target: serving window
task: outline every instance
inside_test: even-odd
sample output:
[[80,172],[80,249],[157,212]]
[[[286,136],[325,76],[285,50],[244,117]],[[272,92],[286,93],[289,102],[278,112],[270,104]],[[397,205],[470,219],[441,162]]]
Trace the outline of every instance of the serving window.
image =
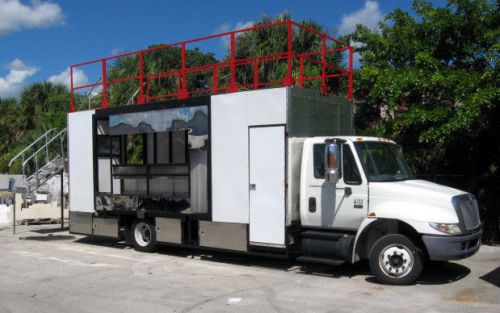
[[[99,124],[106,125],[106,132],[100,131],[103,127],[98,126],[96,145],[98,160],[102,163],[102,157],[106,156],[108,168],[100,166],[97,173],[99,185],[106,185],[105,180],[119,182],[118,184],[113,183],[111,188],[104,189],[99,186],[97,196],[101,198],[95,203],[112,202],[111,207],[117,209],[138,209],[143,204],[148,203],[146,209],[164,210],[189,214],[208,212],[208,179],[207,174],[208,152],[208,119],[206,106],[110,115],[108,120],[104,120]],[[109,201],[102,201],[102,197],[110,195]]]

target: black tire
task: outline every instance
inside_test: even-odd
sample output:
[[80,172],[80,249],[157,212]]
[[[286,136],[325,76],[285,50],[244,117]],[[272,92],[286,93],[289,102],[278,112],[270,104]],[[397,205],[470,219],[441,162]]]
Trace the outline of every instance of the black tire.
[[414,243],[404,235],[396,234],[388,234],[376,241],[371,251],[369,259],[370,267],[373,274],[380,283],[394,285],[404,285],[413,284],[418,278],[422,271],[423,266],[421,253]]
[[141,220],[134,223],[131,228],[130,233],[130,238],[135,249],[135,250],[145,252],[151,252],[155,251],[156,247],[156,233],[155,226],[151,223],[145,220]]

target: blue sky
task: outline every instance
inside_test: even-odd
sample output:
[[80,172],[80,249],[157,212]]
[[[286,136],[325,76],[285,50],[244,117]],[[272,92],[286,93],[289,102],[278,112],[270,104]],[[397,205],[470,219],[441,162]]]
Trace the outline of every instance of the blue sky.
[[[175,42],[195,38],[238,27],[259,19],[262,14],[274,16],[286,11],[290,11],[295,21],[310,19],[321,23],[331,31],[340,34],[348,32],[359,22],[371,27],[376,27],[377,22],[386,14],[398,7],[405,10],[410,10],[411,0],[392,1],[388,0],[371,1],[359,0],[301,1],[297,0],[241,1],[206,0],[202,1],[177,1],[87,0],[83,1],[39,0],[0,0],[0,97],[17,96],[22,87],[32,82],[48,80],[64,83],[68,83],[67,69],[69,65],[93,59],[101,58],[126,51],[132,51],[145,48],[151,44]],[[78,72],[78,82],[94,82],[97,78],[90,68],[83,72]],[[211,50],[219,55],[224,54],[225,48],[219,39],[204,47],[205,51]]]

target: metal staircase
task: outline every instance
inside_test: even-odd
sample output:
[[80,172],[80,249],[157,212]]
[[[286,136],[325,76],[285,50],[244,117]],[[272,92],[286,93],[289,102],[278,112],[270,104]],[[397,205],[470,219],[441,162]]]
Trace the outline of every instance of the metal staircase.
[[16,192],[22,193],[25,201],[36,191],[45,191],[46,183],[49,179],[56,175],[61,174],[64,170],[66,162],[66,152],[65,139],[68,128],[65,128],[53,136],[54,129],[50,129],[26,147],[9,161],[9,168],[16,162],[21,162],[22,172],[24,178],[22,182],[18,182],[16,188]]

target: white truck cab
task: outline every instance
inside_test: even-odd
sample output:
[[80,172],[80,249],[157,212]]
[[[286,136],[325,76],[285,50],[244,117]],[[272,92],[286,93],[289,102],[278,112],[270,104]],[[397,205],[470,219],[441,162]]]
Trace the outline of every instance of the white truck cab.
[[339,250],[339,244],[328,248],[318,231],[330,230],[334,233],[343,234],[344,244],[353,249],[351,255],[346,251],[343,257],[351,256],[351,263],[368,257],[373,272],[381,282],[395,284],[403,284],[415,281],[420,273],[424,259],[437,260],[447,260],[463,258],[472,255],[479,249],[481,233],[477,202],[472,194],[412,177],[404,159],[401,147],[394,142],[384,138],[344,136],[330,138],[324,136],[304,139],[301,167],[300,202],[300,214],[301,226],[311,232],[305,244],[312,255],[326,256],[322,249]]

